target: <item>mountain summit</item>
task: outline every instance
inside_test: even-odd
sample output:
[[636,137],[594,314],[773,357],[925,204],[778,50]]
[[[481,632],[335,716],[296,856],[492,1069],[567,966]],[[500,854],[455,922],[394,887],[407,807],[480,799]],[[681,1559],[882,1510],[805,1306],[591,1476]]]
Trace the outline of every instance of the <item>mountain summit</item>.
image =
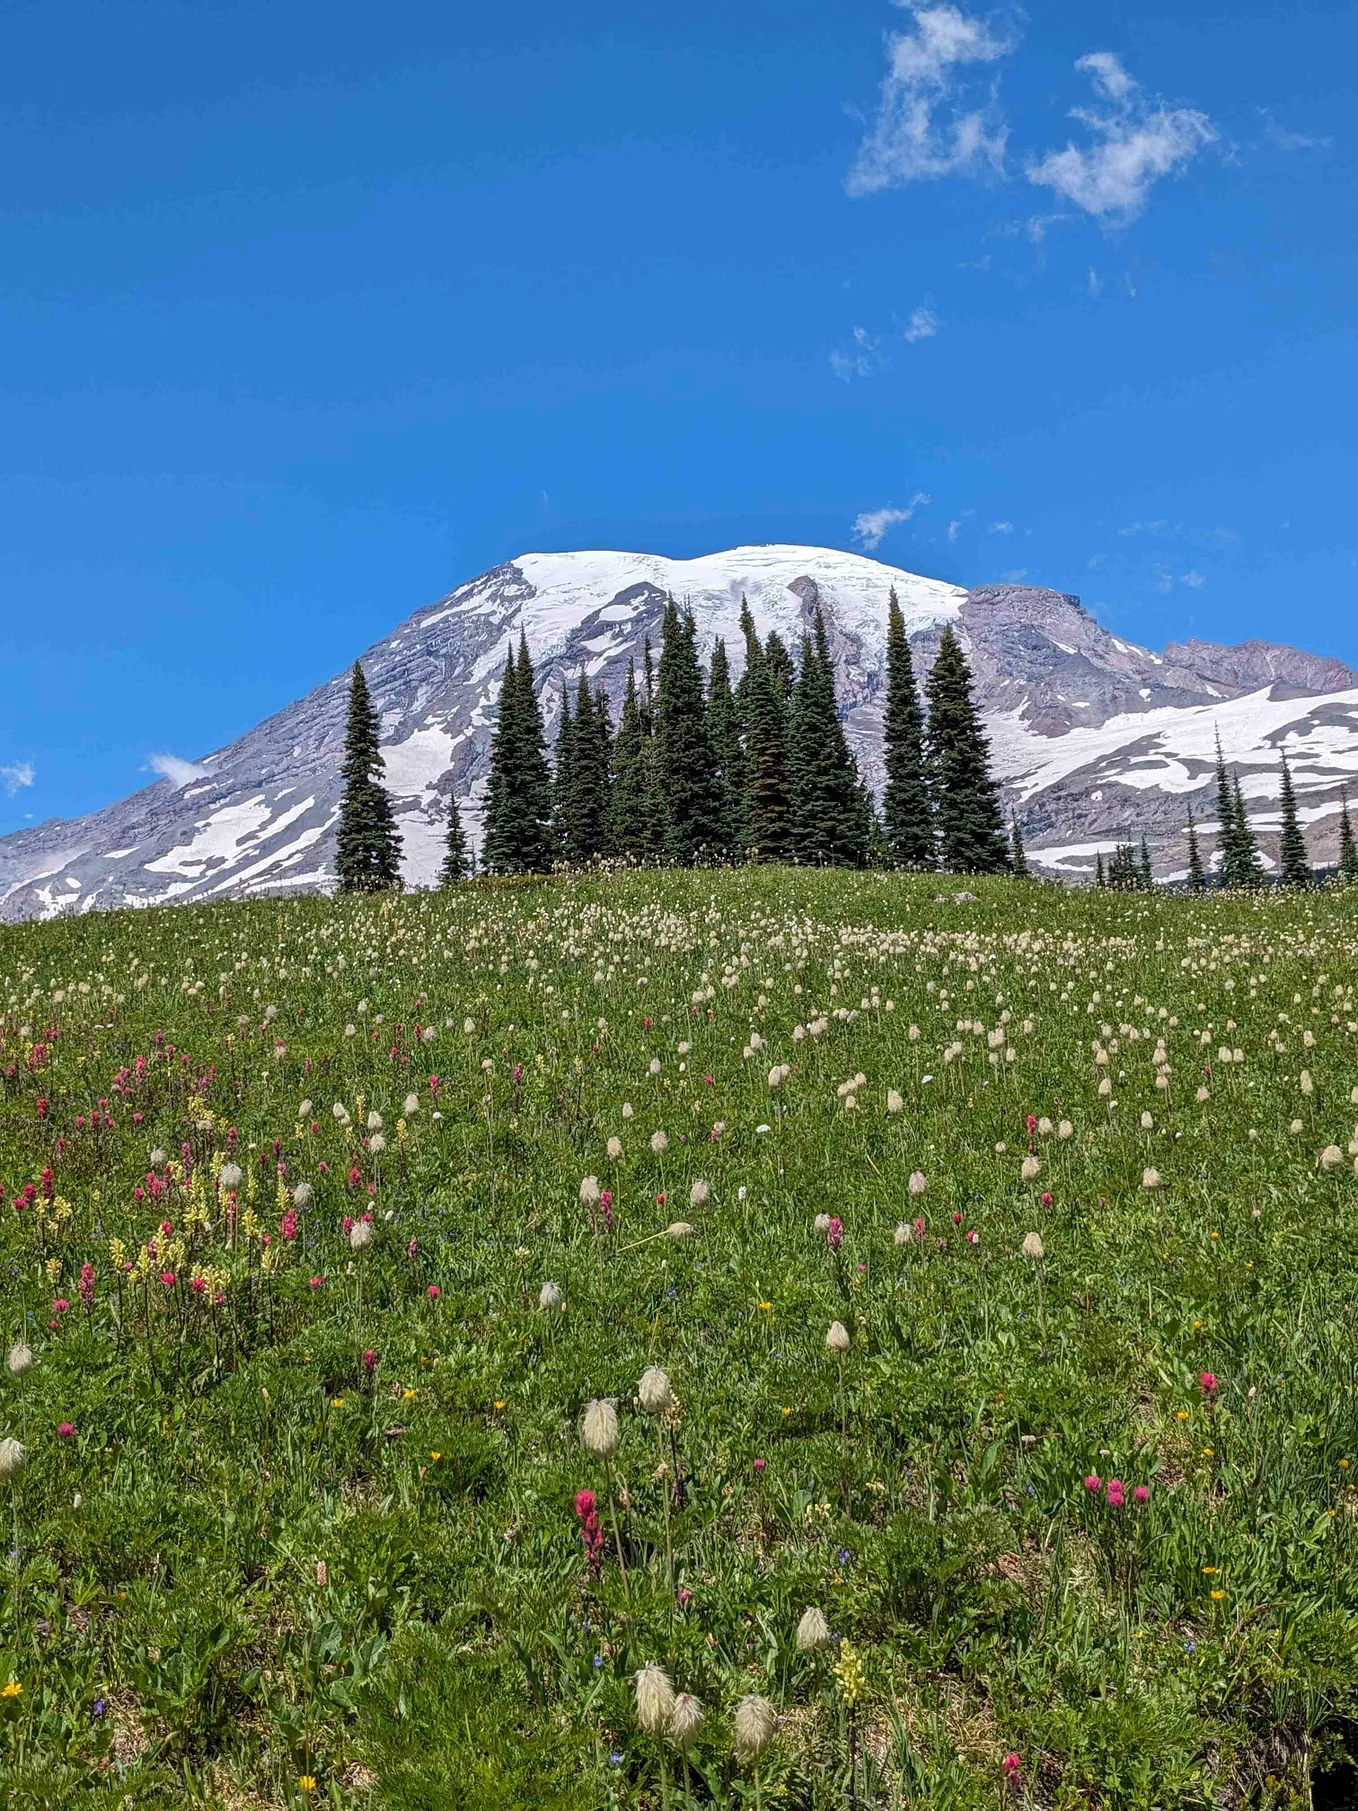
[[[1358,676],[1337,661],[1258,641],[1231,648],[1190,640],[1154,653],[1108,633],[1068,593],[1012,584],[963,589],[849,553],[796,546],[743,547],[686,561],[622,552],[529,553],[490,570],[415,615],[361,657],[380,719],[387,786],[396,803],[407,885],[432,885],[442,859],[448,797],[455,796],[478,844],[498,683],[507,645],[526,634],[551,738],[563,689],[584,671],[609,691],[616,723],[629,657],[640,661],[647,637],[656,648],[667,594],[692,608],[702,657],[723,636],[736,678],[744,661],[738,614],[744,596],[762,636],[775,628],[794,652],[819,605],[825,617],[847,737],[868,783],[880,788],[887,595],[895,587],[919,674],[930,664],[943,626],[952,622],[969,654],[1008,808],[1017,812],[1036,869],[1075,880],[1090,875],[1097,851],[1146,832],[1161,877],[1183,872],[1186,807],[1191,804],[1210,848],[1215,800],[1212,772],[1218,733],[1270,853],[1284,751],[1288,756],[1315,862],[1332,857],[1342,788],[1358,771]],[[46,823],[0,840],[0,917],[15,917],[331,886],[348,681],[347,672],[270,718],[232,744],[91,817]]]

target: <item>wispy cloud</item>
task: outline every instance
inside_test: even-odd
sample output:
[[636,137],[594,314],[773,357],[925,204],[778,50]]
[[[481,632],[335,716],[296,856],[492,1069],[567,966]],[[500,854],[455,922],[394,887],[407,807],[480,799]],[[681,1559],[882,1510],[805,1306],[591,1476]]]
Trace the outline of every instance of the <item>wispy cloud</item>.
[[975,514],[975,510],[965,509],[960,512],[958,517],[950,521],[947,526],[947,538],[950,543],[955,543],[966,520]]
[[1075,67],[1090,78],[1102,108],[1076,108],[1071,115],[1089,129],[1090,141],[1082,147],[1073,143],[1026,164],[1026,174],[1032,183],[1052,189],[1091,216],[1114,223],[1130,221],[1143,210],[1155,181],[1180,169],[1220,135],[1210,118],[1200,110],[1151,102],[1114,53],[1100,50],[1080,58]]
[[861,513],[856,517],[853,527],[853,534],[868,552],[876,550],[889,530],[910,520],[918,508],[932,501],[927,493],[916,492],[906,507],[889,506]]
[[1205,575],[1195,569],[1191,569],[1180,576],[1179,582],[1184,586],[1194,589],[1201,589],[1208,583]]
[[1029,576],[1029,568],[1016,568],[1002,572],[1000,576],[1003,581],[1010,583],[1021,583]]
[[940,322],[928,307],[921,306],[914,309],[903,334],[905,341],[912,343],[936,336]]
[[989,525],[988,533],[1007,535],[1014,533],[1014,524],[1006,520],[998,520]]
[[987,83],[981,93],[968,92],[967,72],[998,63],[1015,48],[1016,39],[1008,30],[971,16],[953,4],[907,6],[915,29],[887,35],[889,70],[882,84],[877,114],[845,182],[850,195],[864,195],[922,180],[1002,169],[1007,130],[996,110],[993,87]]
[[838,349],[832,350],[829,361],[833,373],[843,381],[850,382],[856,377],[868,377],[886,362],[880,351],[880,341],[862,327],[854,327],[853,332],[853,345],[848,350]]
[[1290,131],[1280,126],[1272,117],[1268,109],[1260,107],[1259,111],[1264,121],[1264,134],[1268,143],[1276,149],[1291,152],[1317,148],[1329,148],[1335,143],[1331,135],[1314,136],[1306,133]]
[[35,769],[32,763],[27,761],[19,761],[8,765],[0,766],[0,783],[9,797],[15,797],[20,790],[32,787],[35,779]]
[[169,753],[152,753],[147,756],[146,767],[171,783],[175,789],[181,789],[194,781],[210,778],[210,771],[202,765]]
[[1091,297],[1096,298],[1102,293],[1103,283],[1095,267],[1089,266],[1087,276],[1087,291]]
[[1167,520],[1159,519],[1145,522],[1139,521],[1124,526],[1116,531],[1120,537],[1129,538],[1145,535],[1162,535],[1170,528]]

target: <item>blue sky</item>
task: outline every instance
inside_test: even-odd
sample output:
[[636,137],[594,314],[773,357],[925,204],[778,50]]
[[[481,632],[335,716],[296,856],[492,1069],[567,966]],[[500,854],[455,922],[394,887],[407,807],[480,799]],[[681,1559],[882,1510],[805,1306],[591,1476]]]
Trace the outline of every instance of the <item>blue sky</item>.
[[1079,593],[1104,621],[1137,639],[1277,637],[1358,660],[1354,130],[1358,19],[1348,4],[1037,4],[1007,10],[860,0],[691,0],[680,8],[585,0],[572,7],[233,0],[30,0],[0,13],[0,155],[5,282],[0,298],[0,664],[12,703],[0,722],[0,831],[96,807],[147,782],[149,754],[203,755],[330,675],[411,611],[493,563],[525,550],[616,545],[683,556],[751,540],[832,543],[966,584],[1011,574]]

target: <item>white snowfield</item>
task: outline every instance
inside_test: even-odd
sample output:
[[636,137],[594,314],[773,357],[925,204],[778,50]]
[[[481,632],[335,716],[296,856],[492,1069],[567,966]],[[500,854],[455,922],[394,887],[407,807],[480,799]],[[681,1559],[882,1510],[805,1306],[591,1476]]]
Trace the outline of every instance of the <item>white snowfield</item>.
[[[795,658],[817,603],[824,611],[849,741],[870,784],[880,785],[888,592],[895,589],[909,636],[927,638],[917,651],[917,677],[939,626],[953,622],[972,655],[1004,803],[1024,821],[1032,859],[1053,874],[1077,880],[1131,828],[1153,823],[1157,869],[1168,877],[1184,869],[1178,830],[1191,804],[1210,850],[1215,826],[1214,769],[1217,737],[1265,834],[1276,828],[1282,754],[1287,754],[1306,825],[1332,839],[1342,788],[1358,774],[1358,692],[1273,683],[1274,671],[1328,675],[1345,670],[1276,649],[1261,654],[1260,684],[1232,686],[1105,632],[1067,596],[1014,585],[976,594],[851,552],[790,545],[746,546],[685,561],[621,551],[531,552],[479,576],[413,616],[362,657],[381,722],[387,788],[393,795],[407,885],[432,885],[442,862],[448,797],[455,797],[473,844],[479,841],[501,670],[523,632],[534,661],[549,738],[582,673],[608,691],[616,722],[629,659],[639,664],[646,638],[657,653],[665,597],[693,611],[701,658],[723,637],[734,679],[743,671],[742,597],[762,637],[775,629]],[[170,777],[94,817],[0,838],[0,916],[32,916],[329,887],[333,869],[348,672],[200,762],[160,756]]]

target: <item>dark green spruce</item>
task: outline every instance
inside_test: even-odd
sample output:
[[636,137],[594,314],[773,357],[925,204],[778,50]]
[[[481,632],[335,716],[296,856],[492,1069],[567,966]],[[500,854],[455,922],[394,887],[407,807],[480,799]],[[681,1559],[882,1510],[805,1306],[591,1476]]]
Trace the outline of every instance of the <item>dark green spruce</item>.
[[789,850],[800,863],[856,867],[866,860],[868,837],[858,773],[838,716],[834,674],[822,612],[816,607],[811,634],[804,637],[800,670],[793,688],[788,726]]
[[657,677],[655,714],[658,773],[667,811],[665,852],[669,860],[684,867],[720,855],[720,831],[716,816],[713,780],[714,759],[706,718],[706,699],[696,651],[696,629],[690,612],[680,613],[672,597],[666,601]]
[[518,658],[507,652],[495,732],[492,741],[483,860],[485,868],[493,874],[512,875],[549,872],[553,854],[552,827],[552,782],[546,759],[542,719],[535,689],[535,678],[525,639],[521,633]]
[[1346,791],[1342,797],[1339,855],[1339,875],[1346,882],[1358,881],[1358,840],[1355,835],[1350,815],[1348,797]]
[[1003,873],[1009,866],[999,795],[989,770],[988,744],[972,696],[970,670],[951,624],[944,628],[938,655],[927,684],[928,710],[927,739],[941,867],[957,873]]
[[882,826],[887,855],[894,864],[911,870],[934,867],[936,858],[933,818],[926,773],[924,715],[914,675],[912,657],[896,592],[889,593],[886,655],[887,679],[883,735],[885,782],[882,804]]
[[337,874],[341,893],[374,893],[399,888],[401,844],[389,798],[383,785],[384,765],[380,749],[379,724],[361,664],[356,662],[352,671],[344,759],[340,770],[344,783],[337,837]]
[[473,865],[456,799],[450,792],[444,859],[439,875],[439,886],[446,887],[456,885],[472,877]]
[[1011,821],[1009,852],[1009,863],[1011,871],[1016,878],[1027,879],[1031,876],[1018,818],[1014,816]]
[[1188,851],[1187,884],[1190,891],[1196,894],[1206,893],[1207,887],[1207,880],[1198,839],[1195,821],[1190,806],[1188,814],[1188,827],[1187,831]]
[[1281,827],[1279,849],[1279,877],[1281,885],[1299,887],[1310,885],[1312,876],[1304,835],[1299,820],[1295,792],[1288,762],[1284,754],[1281,758]]

